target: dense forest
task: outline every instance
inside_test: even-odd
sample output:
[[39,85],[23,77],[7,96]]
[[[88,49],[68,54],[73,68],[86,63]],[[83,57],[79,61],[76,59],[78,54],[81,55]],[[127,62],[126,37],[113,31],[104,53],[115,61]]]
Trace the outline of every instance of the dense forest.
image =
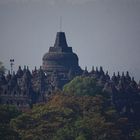
[[[26,110],[20,110],[13,106],[4,105],[0,105],[0,139],[3,140],[140,140],[140,108],[139,110],[140,105],[139,94],[136,95],[137,100],[133,100],[134,96],[133,94],[128,96],[122,93],[117,95],[118,100],[123,100],[127,98],[131,104],[133,103],[133,108],[131,109],[129,103],[123,111],[119,109],[118,104],[112,103],[112,95],[108,92],[103,90],[103,87],[98,85],[96,79],[89,77],[81,77],[83,76],[74,78],[71,82],[64,86],[62,91],[58,90],[53,93],[49,98],[48,102],[46,103],[35,104],[30,108]],[[131,99],[136,102],[134,104],[131,100]],[[122,102],[117,102],[120,104]]]

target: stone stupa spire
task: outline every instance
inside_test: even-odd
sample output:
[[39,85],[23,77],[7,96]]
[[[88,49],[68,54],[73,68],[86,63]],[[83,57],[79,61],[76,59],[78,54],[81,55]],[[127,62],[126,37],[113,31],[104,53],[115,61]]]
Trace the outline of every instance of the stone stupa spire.
[[64,32],[57,32],[56,38],[55,42],[54,47],[59,47],[64,48],[68,47],[65,34]]

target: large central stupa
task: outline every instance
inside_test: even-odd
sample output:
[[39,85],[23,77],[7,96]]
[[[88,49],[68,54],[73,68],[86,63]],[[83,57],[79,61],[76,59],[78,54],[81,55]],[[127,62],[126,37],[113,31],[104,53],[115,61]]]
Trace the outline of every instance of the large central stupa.
[[66,39],[65,34],[64,32],[57,32],[56,39],[54,45],[54,46],[49,48],[49,52],[46,53],[43,57],[43,68],[44,72],[48,73],[46,74],[50,74],[55,71],[56,71],[60,73],[69,73],[67,72],[71,71],[77,75],[82,71],[80,67],[79,66],[78,61],[78,57],[74,52],[73,54],[72,47],[68,47]]

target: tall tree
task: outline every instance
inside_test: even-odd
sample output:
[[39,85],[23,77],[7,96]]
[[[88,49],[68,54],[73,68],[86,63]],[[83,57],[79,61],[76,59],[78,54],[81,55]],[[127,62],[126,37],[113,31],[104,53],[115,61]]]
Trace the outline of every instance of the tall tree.
[[6,69],[5,68],[2,62],[0,60],[0,74],[4,74]]

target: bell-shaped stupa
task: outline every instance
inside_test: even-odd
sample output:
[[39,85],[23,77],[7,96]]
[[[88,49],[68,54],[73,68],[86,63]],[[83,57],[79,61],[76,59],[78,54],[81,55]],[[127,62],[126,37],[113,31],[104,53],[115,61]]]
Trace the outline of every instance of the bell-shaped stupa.
[[74,52],[73,54],[72,47],[68,47],[66,39],[65,34],[64,32],[57,32],[56,38],[54,46],[49,48],[49,52],[46,53],[43,57],[43,68],[44,72],[46,72],[48,74],[52,74],[52,72],[56,71],[60,73],[68,73],[70,70],[74,72],[76,74],[74,75],[79,75],[81,72],[82,71],[80,67],[79,66],[78,61],[78,57]]

